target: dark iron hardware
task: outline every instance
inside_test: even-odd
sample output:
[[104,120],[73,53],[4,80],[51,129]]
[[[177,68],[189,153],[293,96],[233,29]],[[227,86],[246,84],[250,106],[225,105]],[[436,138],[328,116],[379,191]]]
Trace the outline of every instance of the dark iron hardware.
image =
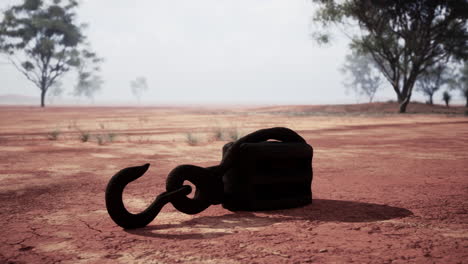
[[[282,209],[303,206],[312,202],[311,184],[313,175],[312,170],[313,149],[304,139],[295,132],[287,128],[277,127],[257,131],[247,135],[234,142],[230,142],[223,147],[223,156],[221,162],[218,166],[204,168],[192,165],[181,165],[172,170],[167,177],[166,186],[166,192],[160,194],[148,208],[141,213],[133,214],[127,211],[123,203],[122,194],[126,185],[140,177],[147,171],[149,164],[141,166],[125,168],[113,176],[107,186],[105,199],[108,212],[115,223],[124,228],[137,228],[146,226],[155,218],[165,204],[170,202],[178,210],[187,214],[196,214],[201,212],[211,205],[222,204],[224,208],[234,211],[242,210],[249,211]],[[190,186],[183,185],[184,181],[189,181],[194,184],[196,188],[194,198],[188,198],[187,195],[192,191]]]

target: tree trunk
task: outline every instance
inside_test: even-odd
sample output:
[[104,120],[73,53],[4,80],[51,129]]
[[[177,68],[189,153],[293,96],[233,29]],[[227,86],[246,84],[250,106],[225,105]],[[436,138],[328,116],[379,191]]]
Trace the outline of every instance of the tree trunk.
[[400,101],[399,113],[406,113],[406,110],[407,106],[410,102],[412,94],[412,92],[416,79],[416,75],[413,74],[413,75],[409,77],[407,81],[405,82],[401,93],[399,97],[400,98],[404,100]]
[[429,97],[429,104],[432,105],[433,105],[433,94],[430,94]]
[[409,100],[405,100],[401,103],[400,104],[399,109],[399,113],[406,113],[406,109],[408,104],[409,104]]
[[411,97],[411,92],[407,93],[409,94],[399,96],[398,98],[399,106],[399,113],[406,113],[406,109],[408,104],[409,104]]
[[468,95],[466,98],[466,102],[465,107],[468,107]]
[[397,95],[397,101],[400,105],[404,100],[404,97],[400,95]]
[[412,96],[411,89],[406,90],[408,91],[405,98],[400,102],[399,102],[400,104],[399,109],[399,113],[406,113],[406,110],[407,106],[410,102],[411,96]]
[[45,107],[45,99],[46,91],[45,89],[41,89],[41,107]]
[[397,94],[397,99],[399,106],[399,113],[404,113],[406,112],[406,108],[408,104],[408,102],[406,102],[404,98],[401,94]]

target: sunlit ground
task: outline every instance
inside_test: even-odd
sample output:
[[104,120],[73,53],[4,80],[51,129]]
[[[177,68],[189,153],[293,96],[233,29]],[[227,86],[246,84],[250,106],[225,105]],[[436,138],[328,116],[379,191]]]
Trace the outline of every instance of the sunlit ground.
[[[416,105],[409,110],[414,114],[397,115],[395,105],[376,104],[355,106],[283,106],[260,108],[225,108],[215,107],[193,108],[53,107],[42,109],[35,107],[0,107],[0,196],[2,203],[0,230],[0,262],[16,262],[39,263],[59,261],[72,263],[83,262],[105,263],[152,262],[175,263],[279,263],[368,262],[389,263],[426,262],[455,263],[464,259],[467,244],[467,198],[468,120],[463,114],[464,108],[426,108]],[[169,204],[147,228],[130,231],[123,230],[114,224],[107,214],[104,203],[104,189],[109,178],[123,167],[152,163],[146,175],[129,185],[124,194],[126,204],[133,213],[142,210],[158,194],[164,190],[166,176],[176,165],[185,164],[208,166],[219,164],[222,145],[258,129],[283,125],[295,130],[314,147],[313,204],[303,208],[265,212],[232,212],[215,205],[200,214],[191,216],[178,212]]]

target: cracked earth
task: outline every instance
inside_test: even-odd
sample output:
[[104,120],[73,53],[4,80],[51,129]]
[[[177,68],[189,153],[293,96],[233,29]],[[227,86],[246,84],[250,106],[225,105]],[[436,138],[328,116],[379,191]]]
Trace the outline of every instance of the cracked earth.
[[[0,107],[0,263],[333,263],[468,263],[468,119],[462,116],[412,114],[402,115],[316,115],[294,108],[294,112],[263,109],[127,108],[72,108]],[[122,168],[151,162],[150,170],[141,178],[129,185],[124,192],[125,205],[133,212],[141,211],[164,189],[166,175],[179,164],[209,166],[219,164],[222,147],[232,135],[249,133],[258,129],[282,125],[294,129],[314,147],[313,205],[295,209],[260,212],[232,212],[215,205],[196,215],[184,215],[168,204],[153,222],[143,229],[124,230],[114,224],[107,214],[104,202],[104,191],[109,178]],[[79,141],[85,132],[90,134],[89,142]]]

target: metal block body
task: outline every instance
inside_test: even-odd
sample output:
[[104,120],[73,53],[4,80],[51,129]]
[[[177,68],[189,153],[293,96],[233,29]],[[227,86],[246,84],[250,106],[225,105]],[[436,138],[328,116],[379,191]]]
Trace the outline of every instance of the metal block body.
[[223,207],[232,211],[252,211],[281,209],[297,207],[306,205],[312,203],[312,197],[311,186],[313,174],[312,169],[312,162],[313,150],[310,145],[303,143],[289,143],[270,141],[256,143],[245,143],[241,145],[238,158],[232,168],[223,175],[224,191]]

